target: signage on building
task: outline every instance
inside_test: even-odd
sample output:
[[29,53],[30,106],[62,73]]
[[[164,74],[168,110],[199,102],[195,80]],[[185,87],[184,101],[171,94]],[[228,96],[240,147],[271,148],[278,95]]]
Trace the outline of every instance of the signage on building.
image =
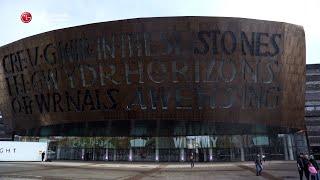
[[0,161],[41,161],[41,156],[42,152],[47,150],[47,142],[21,142],[5,141],[1,141],[0,146]]

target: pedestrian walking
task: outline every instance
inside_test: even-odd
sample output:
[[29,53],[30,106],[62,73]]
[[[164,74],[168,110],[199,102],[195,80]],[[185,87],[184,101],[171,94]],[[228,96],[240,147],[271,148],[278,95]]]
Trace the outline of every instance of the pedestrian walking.
[[311,180],[316,180],[316,176],[318,172],[317,171],[316,169],[311,162],[309,162],[308,167],[309,172],[310,174]]
[[261,158],[259,154],[257,154],[255,161],[256,171],[256,175],[259,176],[260,176],[263,169]]
[[194,155],[195,154],[191,153],[190,158],[191,164],[191,168],[195,167],[194,166]]
[[305,176],[307,180],[309,180],[310,173],[308,167],[309,169],[309,158],[307,154],[306,153],[303,157],[303,164]]
[[303,152],[302,154],[301,152],[297,158],[297,166],[300,178],[300,180],[303,180],[304,164],[303,161]]
[[45,152],[44,150],[41,154],[42,160],[43,162],[45,158]]
[[316,170],[317,171],[316,175],[315,175],[317,180],[320,180],[320,175],[319,174],[320,170],[319,172],[319,166],[313,155],[310,155],[310,159],[309,157],[310,161],[309,159],[310,162]]

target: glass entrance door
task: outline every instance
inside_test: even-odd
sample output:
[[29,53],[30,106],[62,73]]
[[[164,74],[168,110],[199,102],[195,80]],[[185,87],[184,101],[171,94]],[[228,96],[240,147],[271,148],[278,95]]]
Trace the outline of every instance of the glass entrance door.
[[128,161],[129,159],[129,149],[116,149],[116,160],[119,161]]

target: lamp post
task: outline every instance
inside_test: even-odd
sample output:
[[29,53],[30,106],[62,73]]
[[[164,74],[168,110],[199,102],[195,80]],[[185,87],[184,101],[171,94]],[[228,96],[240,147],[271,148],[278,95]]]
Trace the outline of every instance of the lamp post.
[[309,131],[305,130],[304,129],[307,143],[308,154],[310,154],[310,145],[308,136],[308,132]]

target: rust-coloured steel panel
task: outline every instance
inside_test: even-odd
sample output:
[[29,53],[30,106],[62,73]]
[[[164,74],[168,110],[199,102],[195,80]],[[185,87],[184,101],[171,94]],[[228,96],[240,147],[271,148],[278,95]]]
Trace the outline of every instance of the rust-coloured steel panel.
[[162,119],[183,120],[201,120],[219,122],[246,123],[304,129],[305,44],[304,29],[300,26],[279,22],[234,18],[210,17],[170,17],[166,18],[144,18],[98,23],[52,31],[33,36],[0,47],[1,69],[1,90],[0,107],[8,127],[13,130],[19,130],[48,125],[73,122],[96,121],[111,119],[116,120],[134,119],[153,120]]

